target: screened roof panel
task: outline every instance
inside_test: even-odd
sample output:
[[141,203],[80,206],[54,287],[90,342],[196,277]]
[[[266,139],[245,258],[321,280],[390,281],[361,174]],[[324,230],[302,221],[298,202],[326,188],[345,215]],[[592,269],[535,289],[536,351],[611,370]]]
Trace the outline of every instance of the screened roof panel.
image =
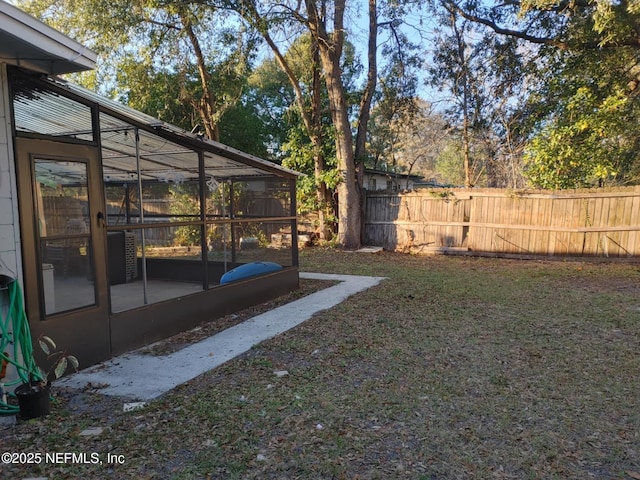
[[[300,174],[283,167],[216,142],[204,139],[73,84],[57,79],[48,79],[45,83],[35,82],[17,75],[12,77],[12,86],[14,94],[14,113],[16,128],[19,132],[42,134],[92,141],[91,103],[100,107],[100,139],[105,180],[127,181],[132,179],[138,168],[137,157],[143,180],[164,180],[167,176],[175,175],[186,181],[198,177],[198,151],[203,151],[205,158],[205,174],[219,179],[273,175],[291,178]],[[67,92],[78,101],[65,97],[61,92]],[[138,133],[138,142],[136,146],[136,133]]]
[[63,136],[93,141],[91,126],[91,109],[87,106],[60,95],[52,91],[34,87],[30,82],[13,81],[12,85],[14,94],[14,112],[16,131],[55,136]]
[[[198,171],[197,167],[188,169],[177,169],[147,158],[140,158],[140,171],[142,180],[147,181],[161,181],[165,182],[171,180],[179,182],[193,180],[198,178]],[[132,163],[130,158],[123,158],[119,159],[114,159],[108,162],[103,162],[103,176],[106,182],[115,181],[119,182],[128,181],[137,181],[137,168],[131,168]]]
[[204,167],[206,175],[212,175],[217,178],[221,178],[243,176],[251,176],[254,168],[245,165],[215,154],[209,152],[205,152]]

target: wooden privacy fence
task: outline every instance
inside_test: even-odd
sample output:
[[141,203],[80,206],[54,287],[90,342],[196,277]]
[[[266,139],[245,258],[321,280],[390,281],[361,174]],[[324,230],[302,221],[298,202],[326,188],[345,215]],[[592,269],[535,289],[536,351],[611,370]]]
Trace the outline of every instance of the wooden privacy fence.
[[368,192],[363,206],[365,215],[364,244],[381,246],[389,250],[433,252],[461,251],[527,255],[572,256],[640,257],[640,186],[610,189],[558,191],[519,191],[499,189],[436,189],[397,194],[382,194]]

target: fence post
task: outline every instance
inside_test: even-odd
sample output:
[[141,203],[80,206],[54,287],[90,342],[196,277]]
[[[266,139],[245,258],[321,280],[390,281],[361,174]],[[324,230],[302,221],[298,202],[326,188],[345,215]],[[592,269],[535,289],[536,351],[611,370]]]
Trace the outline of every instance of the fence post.
[[367,201],[367,189],[363,187],[359,190],[361,191],[360,200],[361,211],[360,220],[361,224],[360,233],[360,241],[361,245],[365,246],[366,234],[366,223]]

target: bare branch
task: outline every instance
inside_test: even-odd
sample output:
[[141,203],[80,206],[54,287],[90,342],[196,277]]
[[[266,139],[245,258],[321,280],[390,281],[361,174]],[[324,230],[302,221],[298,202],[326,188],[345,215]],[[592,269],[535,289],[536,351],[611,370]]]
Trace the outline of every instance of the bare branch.
[[[453,1],[449,0],[444,0],[443,5],[449,12],[455,12],[467,20],[486,26],[498,34],[518,38],[534,44],[545,45],[551,46],[562,50],[583,49],[591,49],[614,48],[623,46],[635,48],[640,48],[640,25],[631,25],[636,34],[615,42],[605,43],[597,40],[591,41],[569,41],[561,40],[548,36],[537,36],[526,33],[532,24],[521,30],[510,29],[499,25],[494,21],[488,18],[482,17],[462,8]],[[558,4],[544,9],[537,9],[541,12],[554,12],[558,14],[574,10],[578,7],[582,8],[586,8],[591,6],[588,0],[564,0]],[[506,2],[505,5],[514,6],[521,6],[521,2]]]
[[493,21],[486,18],[483,18],[466,11],[453,2],[446,2],[445,7],[448,11],[453,12],[470,21],[487,26],[498,34],[516,37],[527,41],[536,44],[548,45],[565,50],[569,48],[569,44],[549,37],[541,37],[530,35],[523,31],[515,30],[502,27],[498,25]]

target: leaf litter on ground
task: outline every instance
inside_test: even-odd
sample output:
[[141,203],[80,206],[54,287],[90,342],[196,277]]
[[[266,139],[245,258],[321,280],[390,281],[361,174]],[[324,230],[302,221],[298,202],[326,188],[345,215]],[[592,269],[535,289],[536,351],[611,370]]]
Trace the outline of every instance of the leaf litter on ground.
[[[640,358],[640,269],[637,263],[574,261],[522,261],[492,258],[426,257],[383,252],[371,255],[317,248],[301,251],[301,268],[306,271],[384,276],[389,279],[283,334],[262,343],[245,354],[177,388],[138,411],[125,413],[119,400],[89,392],[58,395],[51,416],[0,430],[0,447],[23,452],[55,450],[108,452],[125,455],[125,464],[8,465],[7,477],[41,476],[51,478],[204,478],[311,479],[440,478],[632,478],[640,469],[640,418],[638,411]],[[84,429],[102,427],[102,434],[87,438],[79,435]],[[173,349],[197,338],[175,339]]]

